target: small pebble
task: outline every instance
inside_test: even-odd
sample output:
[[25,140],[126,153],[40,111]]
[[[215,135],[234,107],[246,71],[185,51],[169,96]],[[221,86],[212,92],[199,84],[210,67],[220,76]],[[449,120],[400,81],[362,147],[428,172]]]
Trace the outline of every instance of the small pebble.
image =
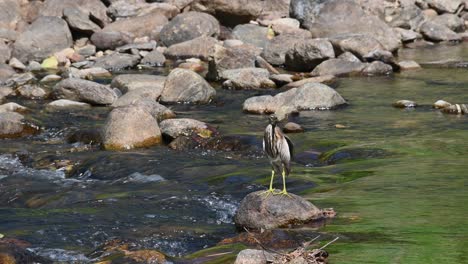
[[340,129],[344,129],[348,127],[346,126],[341,124],[337,124],[336,123],[335,128]]
[[284,129],[283,129],[285,133],[299,133],[304,132],[304,131],[303,127],[296,123],[292,122],[287,122],[289,123],[285,124]]

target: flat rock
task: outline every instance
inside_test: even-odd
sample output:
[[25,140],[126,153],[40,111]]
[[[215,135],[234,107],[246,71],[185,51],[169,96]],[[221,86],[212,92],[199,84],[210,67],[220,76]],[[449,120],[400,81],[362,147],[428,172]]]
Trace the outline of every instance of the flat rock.
[[156,13],[151,13],[146,15],[132,17],[120,19],[114,22],[107,25],[103,29],[104,32],[120,32],[124,34],[133,36],[134,38],[138,38],[147,36],[153,38],[157,37],[160,33],[163,27],[168,24],[168,19],[164,15]]
[[461,37],[453,31],[444,25],[439,24],[429,21],[427,21],[421,25],[420,31],[423,36],[427,39],[438,42],[443,41],[460,41]]
[[134,36],[127,33],[128,32],[110,31],[104,31],[102,30],[95,33],[91,36],[91,42],[99,49],[105,50],[108,49],[113,50],[119,47],[133,42],[133,38]]
[[371,52],[375,50],[383,50],[384,48],[382,44],[378,40],[372,36],[361,34],[350,34],[346,35],[342,35],[329,39],[335,48],[341,52],[350,52],[356,56],[361,60],[364,60],[364,56]]
[[113,78],[111,83],[111,87],[119,89],[123,94],[131,91],[140,89],[145,88],[149,88],[155,90],[155,93],[161,94],[167,77],[162,76],[146,74],[122,74]]
[[220,74],[225,70],[243,68],[251,68],[255,67],[256,56],[261,53],[256,49],[251,47],[252,46],[243,45],[231,47],[224,47],[220,45],[215,45],[215,51],[212,57],[210,57],[209,64],[209,72],[207,78],[213,80],[217,80],[220,78]]
[[268,70],[259,68],[242,68],[240,69],[236,69],[226,70],[221,73],[221,79],[227,80],[223,82],[223,87],[230,89],[249,89],[272,88],[276,88],[276,84],[271,80],[269,78],[270,74],[269,74]]
[[72,78],[76,78],[92,80],[96,78],[107,78],[112,77],[112,75],[108,70],[98,67],[94,67],[83,69],[78,69],[71,67],[70,67],[67,72],[64,76]]
[[167,77],[164,88],[160,98],[160,101],[168,103],[184,102],[197,103],[208,103],[216,94],[215,89],[202,77],[193,71],[184,69],[177,68],[172,70]]
[[161,132],[156,119],[144,108],[140,106],[131,106],[116,108],[110,112],[103,129],[103,145],[106,150],[124,150],[136,148],[153,146],[162,142]]
[[366,64],[359,61],[360,62],[349,61],[341,59],[330,59],[323,62],[316,67],[311,73],[314,76],[333,75],[338,76],[360,75],[366,66]]
[[[172,139],[176,138],[180,136],[190,136],[193,132],[198,133],[204,133],[204,131],[208,131],[208,127],[206,123],[194,119],[184,118],[177,118],[173,119],[168,119],[164,120],[160,123],[160,127],[163,134],[164,135]],[[209,131],[208,134],[212,134]]]
[[53,101],[46,105],[46,108],[49,110],[53,110],[72,109],[90,109],[91,107],[91,105],[87,103],[80,102],[64,99],[61,99]]
[[282,88],[288,89],[291,88],[297,88],[302,86],[308,83],[319,83],[330,84],[335,82],[336,78],[334,75],[323,75],[321,76],[306,78],[296,81],[289,83],[283,86]]
[[42,99],[46,98],[48,94],[47,93],[44,89],[36,85],[25,85],[18,88],[17,87],[17,91],[19,94],[21,96],[28,99]]
[[116,53],[118,52],[98,58],[95,62],[94,67],[103,68],[107,70],[117,70],[131,68],[135,66],[139,63],[140,59],[140,56],[136,55],[127,54],[121,53]]
[[69,78],[61,81],[54,86],[53,90],[53,94],[56,99],[66,99],[83,102],[89,103],[93,105],[109,105],[113,103],[117,98],[117,96],[113,90],[107,86],[94,82],[86,80],[75,78]]
[[219,43],[215,38],[206,36],[202,36],[191,40],[172,45],[164,51],[164,54],[167,58],[176,60],[181,59],[198,58],[206,61],[211,56],[212,56],[215,50],[215,45]]
[[328,59],[336,57],[334,51],[332,44],[328,40],[322,39],[307,39],[297,42],[294,47],[287,52],[285,58],[285,66],[289,69],[297,71],[311,71],[315,66]]
[[417,62],[409,60],[405,60],[407,61],[402,61],[398,62],[398,64],[400,68],[400,70],[407,70],[420,69],[421,67]]
[[271,195],[266,198],[262,195],[262,191],[257,191],[249,194],[242,200],[236,213],[234,218],[235,224],[239,227],[244,227],[250,229],[271,229],[304,223],[322,218],[323,216],[321,210],[306,200],[294,194],[290,194],[292,197],[286,197],[279,195]]

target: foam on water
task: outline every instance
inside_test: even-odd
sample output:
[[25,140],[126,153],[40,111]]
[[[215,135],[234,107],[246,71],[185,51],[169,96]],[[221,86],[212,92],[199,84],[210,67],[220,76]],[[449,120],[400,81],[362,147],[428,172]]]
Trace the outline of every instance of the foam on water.
[[60,249],[55,249],[43,248],[37,247],[39,248],[28,248],[28,250],[36,254],[45,258],[51,259],[52,261],[60,263],[68,263],[83,264],[92,263],[94,260],[88,258],[83,254],[79,252],[71,251]]
[[27,177],[42,178],[52,180],[61,180],[65,179],[65,173],[61,170],[52,171],[50,170],[38,170],[24,166],[19,159],[19,158],[12,155],[6,154],[2,154],[4,155],[0,155],[0,172],[2,176]]

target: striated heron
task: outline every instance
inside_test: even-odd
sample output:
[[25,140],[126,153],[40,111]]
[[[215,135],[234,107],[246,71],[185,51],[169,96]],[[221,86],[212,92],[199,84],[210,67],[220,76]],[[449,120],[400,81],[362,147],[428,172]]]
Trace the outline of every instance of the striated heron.
[[[271,178],[270,185],[268,190],[264,192],[267,196],[270,194],[276,195],[277,194],[288,195],[286,188],[286,184],[285,179],[289,174],[291,170],[290,164],[293,154],[293,145],[291,141],[282,131],[277,125],[278,123],[278,119],[276,115],[271,115],[269,118],[269,123],[266,128],[264,133],[263,144],[263,148],[268,157],[270,162],[272,166],[272,173]],[[283,178],[283,190],[277,193],[276,194],[273,188],[273,182],[275,174],[281,174]]]

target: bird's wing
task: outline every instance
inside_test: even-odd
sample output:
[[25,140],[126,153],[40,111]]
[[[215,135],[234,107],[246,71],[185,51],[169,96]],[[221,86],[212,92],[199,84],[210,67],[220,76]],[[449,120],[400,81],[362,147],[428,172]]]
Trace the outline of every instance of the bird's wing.
[[285,136],[281,134],[278,138],[278,140],[276,144],[276,147],[279,153],[280,159],[285,163],[289,163],[291,159],[291,155],[289,146],[288,141]]
[[288,145],[290,155],[290,159],[292,160],[294,156],[294,146],[292,142],[289,137],[285,136],[284,137]]

